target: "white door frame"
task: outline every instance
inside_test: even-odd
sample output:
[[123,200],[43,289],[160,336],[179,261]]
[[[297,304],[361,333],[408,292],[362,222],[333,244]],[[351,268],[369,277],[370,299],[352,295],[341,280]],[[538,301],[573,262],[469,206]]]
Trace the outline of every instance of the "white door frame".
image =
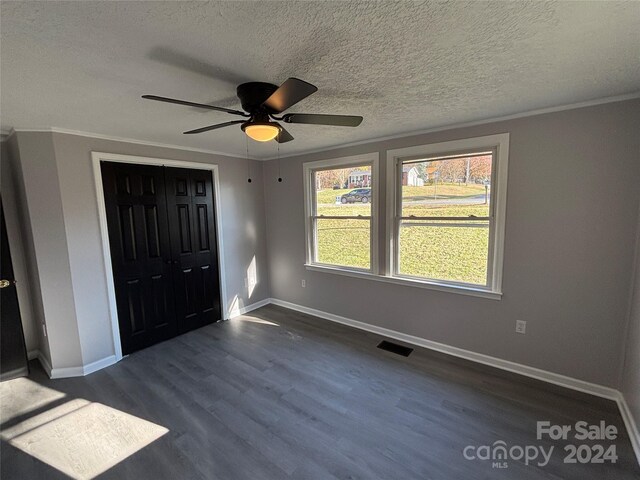
[[218,165],[195,162],[116,154],[103,152],[91,152],[96,190],[99,221],[108,296],[109,311],[112,327],[112,332],[116,361],[122,360],[122,351],[111,257],[106,210],[100,163],[102,161],[195,169],[211,171],[213,176],[215,211],[215,220],[217,236],[218,259],[221,305],[223,320],[229,319],[225,273],[222,220],[221,197]]

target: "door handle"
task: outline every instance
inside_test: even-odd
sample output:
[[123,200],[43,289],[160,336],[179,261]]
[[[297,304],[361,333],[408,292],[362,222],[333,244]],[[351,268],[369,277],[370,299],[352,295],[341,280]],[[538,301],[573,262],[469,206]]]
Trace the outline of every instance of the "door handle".
[[3,279],[1,280],[0,281],[0,289],[8,287],[17,283],[15,280],[7,280]]

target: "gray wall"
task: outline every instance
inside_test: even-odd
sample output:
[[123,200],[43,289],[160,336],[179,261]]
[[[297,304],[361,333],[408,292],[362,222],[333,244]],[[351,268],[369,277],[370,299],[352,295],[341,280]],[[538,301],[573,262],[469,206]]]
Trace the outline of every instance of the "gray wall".
[[25,252],[26,247],[23,234],[23,225],[28,220],[21,208],[20,196],[24,194],[20,179],[16,172],[18,158],[15,151],[16,145],[9,149],[9,141],[3,141],[0,145],[0,190],[2,198],[8,237],[11,252],[14,276],[17,281],[16,287],[27,352],[35,352],[38,348],[39,343],[36,323],[29,293],[31,288]]
[[47,329],[47,337],[41,339],[40,345],[41,349],[54,368],[74,367],[82,364],[82,356],[74,307],[74,292],[68,288],[70,281],[69,259],[58,179],[58,175],[53,148],[52,135],[48,133],[22,133],[14,136],[9,141],[16,139],[20,161],[20,173],[24,188],[24,201],[28,214],[27,243],[33,247],[26,252],[32,266],[33,294],[37,296],[33,303],[42,309],[38,312]]
[[[270,275],[272,297],[420,337],[604,385],[618,388],[623,359],[624,339],[640,189],[637,184],[640,173],[639,150],[640,100],[632,100],[408,137],[281,159],[283,184],[276,183],[277,161],[269,161],[265,168],[265,184]],[[510,132],[510,152],[502,301],[497,301],[305,270],[305,254],[302,162],[378,151],[381,159],[381,185],[385,185],[386,150],[403,147],[499,133]],[[527,320],[527,335],[515,334],[515,319]],[[384,244],[384,217],[381,208],[380,245]],[[303,277],[307,288],[300,288]],[[383,193],[379,207],[386,201]]]
[[621,390],[629,407],[637,425],[640,427],[640,222],[639,224],[636,251],[634,279],[632,290],[626,339],[626,353],[623,372]]
[[[284,183],[277,183],[277,161],[251,162],[254,183],[246,183],[247,163],[242,159],[65,134],[20,131],[7,141],[8,158],[20,159],[12,164],[20,225],[34,320],[48,322],[49,336],[46,340],[36,327],[39,347],[56,368],[83,366],[114,354],[100,237],[91,150],[217,164],[220,172],[228,302],[242,306],[273,297],[462,348],[617,388],[624,377],[628,398],[637,407],[637,351],[630,345],[624,376],[622,366],[637,220],[640,137],[636,133],[640,118],[640,100],[635,100],[360,145],[280,160]],[[504,132],[511,133],[504,267],[503,300],[497,301],[304,270],[303,162],[369,152],[381,153],[381,186],[385,181],[384,160],[389,149]],[[251,296],[244,285],[254,256],[259,280]],[[528,320],[527,335],[517,335],[514,331],[515,319]],[[637,335],[637,322],[630,322],[630,335]],[[385,218],[381,214],[380,234],[382,239]],[[307,289],[301,289],[300,279],[307,279]],[[382,191],[379,213],[386,199]]]
[[[178,160],[219,165],[221,190],[222,230],[225,246],[224,256],[226,264],[227,299],[230,304],[236,299],[240,307],[269,297],[266,264],[265,225],[263,197],[262,163],[251,161],[254,183],[246,183],[247,161],[243,159],[58,133],[19,132],[15,135],[20,146],[20,157],[25,181],[27,202],[31,215],[35,252],[41,283],[40,293],[44,307],[44,316],[49,326],[52,364],[54,368],[83,366],[111,356],[114,352],[108,308],[107,288],[100,237],[97,201],[91,152],[95,151]],[[250,297],[245,286],[247,270],[254,256],[256,260],[258,282]],[[49,289],[56,289],[55,302],[47,294]],[[48,275],[50,270],[58,272],[56,279]]]
[[26,290],[28,298],[27,302],[31,305],[34,326],[37,338],[37,348],[44,359],[51,364],[51,359],[48,340],[45,336],[45,322],[44,307],[41,294],[40,279],[37,262],[31,217],[27,200],[27,194],[17,137],[15,134],[7,140],[8,158],[11,163],[11,172],[14,176],[13,184],[15,188],[16,210],[19,220],[19,227],[23,245],[23,252],[25,259],[28,288]]

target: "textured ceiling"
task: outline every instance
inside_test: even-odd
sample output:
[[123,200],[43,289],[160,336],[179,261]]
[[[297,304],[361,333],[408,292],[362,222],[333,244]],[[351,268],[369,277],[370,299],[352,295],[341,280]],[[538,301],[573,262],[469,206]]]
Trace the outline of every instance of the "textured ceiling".
[[[141,100],[141,94],[156,94],[239,109],[234,87],[244,81],[266,81],[278,84],[293,75],[317,85],[320,91],[293,107],[290,112],[358,114],[366,118],[360,128],[286,126],[296,139],[280,147],[281,156],[396,134],[640,91],[640,2],[357,2],[113,2],[1,2],[1,95],[2,129],[56,127],[245,155],[246,141],[238,126],[187,137],[181,131],[235,119],[227,114]],[[249,154],[254,157],[273,157],[277,151],[274,142],[265,144],[249,141]]]

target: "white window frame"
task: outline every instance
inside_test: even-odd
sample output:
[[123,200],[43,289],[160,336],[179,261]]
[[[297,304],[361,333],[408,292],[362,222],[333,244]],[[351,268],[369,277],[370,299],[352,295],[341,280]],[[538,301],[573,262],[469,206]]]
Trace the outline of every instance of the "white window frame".
[[[387,151],[386,218],[386,257],[384,275],[396,283],[415,284],[428,288],[499,299],[502,294],[502,283],[504,239],[507,190],[509,133],[499,134],[396,149]],[[447,156],[468,152],[475,150],[493,150],[495,155],[492,168],[490,237],[488,257],[488,286],[483,286],[451,281],[424,279],[417,277],[411,277],[398,274],[398,242],[402,188],[401,184],[402,180],[401,167],[402,161],[413,159]]]
[[[305,265],[308,269],[326,271],[332,271],[368,275],[377,274],[379,270],[378,253],[379,179],[379,152],[303,163],[304,206],[305,222],[306,254]],[[372,194],[371,198],[370,237],[370,268],[368,269],[330,264],[324,264],[316,261],[316,237],[314,225],[316,190],[314,182],[314,171],[344,168],[360,165],[370,165],[372,178],[371,185]]]

